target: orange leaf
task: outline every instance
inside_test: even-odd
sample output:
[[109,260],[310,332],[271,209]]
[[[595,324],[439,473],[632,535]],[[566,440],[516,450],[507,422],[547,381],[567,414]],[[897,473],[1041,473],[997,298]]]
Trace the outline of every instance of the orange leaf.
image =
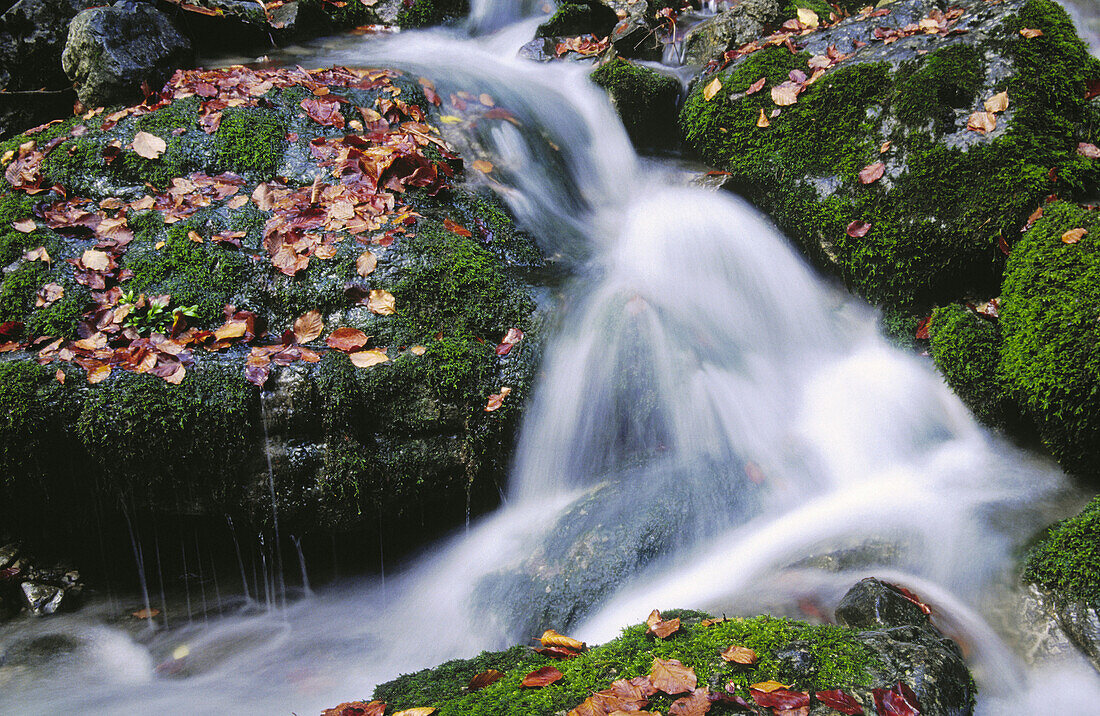
[[[585,650],[585,644],[575,639],[562,635],[554,630],[548,628],[539,639],[543,647],[556,646],[563,647],[580,651]],[[502,388],[502,392],[505,396],[512,390],[509,388]]]
[[315,309],[303,314],[296,319],[293,325],[293,332],[298,343],[308,343],[319,337],[323,330],[323,320],[319,311]]
[[373,253],[366,249],[357,259],[356,264],[357,273],[362,277],[366,277],[373,273],[377,265],[377,259]]
[[1027,39],[1031,39],[1042,36],[1044,34],[1042,30],[1038,29],[1028,28],[1024,28],[1019,31],[1020,35]]
[[655,656],[650,673],[650,679],[654,687],[667,694],[672,695],[693,691],[696,687],[697,679],[693,669],[685,666],[678,660],[664,660]]
[[374,349],[370,350],[350,353],[349,357],[354,366],[361,368],[368,368],[378,364],[388,362],[390,357],[382,350]]
[[214,332],[215,340],[220,341],[243,337],[247,329],[247,322],[242,320],[229,320]]
[[556,682],[563,678],[563,673],[554,666],[545,666],[526,675],[521,684],[521,688],[539,688],[547,686]]
[[984,102],[984,107],[987,112],[996,113],[1005,111],[1009,105],[1009,97],[1007,91],[1005,91],[995,95]]
[[146,608],[132,613],[132,616],[141,619],[149,619],[159,615],[160,614],[160,610],[153,608]]
[[750,666],[756,663],[758,659],[756,652],[746,647],[735,645],[720,653],[723,660],[746,666]]
[[760,91],[764,86],[766,82],[766,77],[761,77],[756,81],[749,86],[745,93],[747,95],[751,95],[756,93]]
[[1061,237],[1061,242],[1068,244],[1075,244],[1089,232],[1083,228],[1075,228],[1064,233]]
[[395,716],[430,716],[437,711],[437,707],[415,707],[398,712],[392,715]]
[[384,290],[378,289],[370,291],[368,303],[368,308],[373,312],[380,315],[391,315],[396,312],[395,297],[390,293]]
[[502,387],[500,393],[490,395],[486,406],[484,409],[485,412],[492,412],[501,408],[504,400],[510,393],[512,389],[509,387]]
[[471,679],[467,686],[468,691],[476,691],[486,687],[500,680],[505,675],[501,672],[494,669],[489,669],[478,674]]
[[357,329],[349,327],[340,327],[333,331],[326,339],[326,344],[331,348],[345,352],[355,351],[364,346],[367,342],[369,337],[361,331]]
[[773,680],[769,680],[764,682],[760,682],[750,685],[750,689],[761,691],[767,693],[780,689],[786,689],[790,688],[789,686]]
[[479,160],[472,161],[472,166],[479,171],[486,174],[492,172],[495,166],[490,162],[485,160]]
[[140,156],[147,159],[156,159],[160,157],[166,149],[166,142],[158,136],[140,130],[135,136],[132,145],[133,150]]
[[421,345],[415,345],[410,348],[410,352],[417,356],[423,355],[427,350],[425,346]]
[[770,122],[764,111],[762,107],[759,112],[759,116],[756,125],[759,128],[766,128],[770,126]]
[[654,609],[650,614],[646,621],[647,627],[647,634],[651,634],[656,636],[661,639],[665,639],[680,629],[680,620],[677,618],[666,621],[662,619],[659,610]]
[[87,369],[87,382],[90,384],[98,384],[110,376],[112,369],[109,364],[104,364],[102,365],[97,365]]
[[672,704],[669,712],[671,716],[702,716],[708,713],[711,705],[708,688],[704,687],[695,690],[688,696],[676,700]]
[[722,84],[719,78],[716,77],[704,87],[703,94],[706,101],[710,101],[722,88]]
[[327,709],[322,712],[321,716],[383,716],[386,708],[386,703],[381,701],[364,702],[364,701],[342,703],[331,709]]

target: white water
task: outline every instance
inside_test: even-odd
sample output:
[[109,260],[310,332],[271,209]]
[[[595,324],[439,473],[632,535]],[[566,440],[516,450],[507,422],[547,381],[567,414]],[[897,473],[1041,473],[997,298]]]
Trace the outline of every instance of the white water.
[[[562,559],[552,550],[560,516],[599,522],[626,518],[650,504],[691,505],[679,513],[676,535],[573,629],[580,638],[599,643],[656,608],[689,607],[728,613],[797,613],[796,605],[808,598],[828,612],[848,586],[870,573],[907,585],[933,604],[943,628],[967,643],[981,688],[980,710],[985,714],[1059,712],[1054,699],[1065,698],[1064,713],[1100,699],[1096,674],[1078,660],[1035,668],[1020,661],[984,617],[993,601],[1003,600],[1016,546],[1063,511],[1064,479],[1053,466],[1014,449],[981,429],[923,359],[895,349],[879,336],[872,311],[816,277],[767,221],[733,197],[671,186],[673,172],[637,159],[605,98],[585,82],[581,69],[521,63],[502,50],[520,33],[507,30],[480,42],[411,33],[316,61],[409,66],[449,91],[487,92],[522,123],[486,122],[464,140],[468,161],[480,152],[495,164],[492,182],[548,250],[576,272],[522,437],[505,506],[464,533],[445,541],[383,583],[347,583],[273,613],[228,618],[148,637],[132,637],[93,611],[26,623],[0,635],[0,646],[35,634],[66,633],[80,641],[74,654],[45,668],[0,667],[0,713],[315,713],[327,705],[368,696],[373,685],[398,673],[525,640],[507,616],[517,605],[495,575],[529,568],[531,558]],[[866,550],[869,563],[849,571],[827,572],[794,563],[838,549]],[[589,499],[584,513],[569,508],[578,498]]]

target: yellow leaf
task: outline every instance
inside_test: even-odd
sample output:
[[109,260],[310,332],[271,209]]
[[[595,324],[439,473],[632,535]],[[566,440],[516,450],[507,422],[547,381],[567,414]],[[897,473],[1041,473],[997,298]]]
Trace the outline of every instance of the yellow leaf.
[[133,150],[140,156],[147,159],[156,159],[160,157],[166,149],[166,142],[158,136],[140,130],[136,135],[132,143]]
[[462,122],[462,119],[459,117],[451,115],[441,115],[440,117],[441,121],[447,124],[454,124]]
[[296,319],[293,325],[293,331],[298,343],[308,343],[318,338],[321,334],[323,330],[323,320],[319,311],[315,309],[303,314]]
[[1031,39],[1042,36],[1044,34],[1042,30],[1038,29],[1030,28],[1024,28],[1019,31],[1020,35],[1027,39]]
[[984,102],[984,107],[987,112],[996,113],[1005,111],[1009,105],[1009,99],[1007,91],[1005,91],[995,95]]
[[219,341],[230,339],[243,337],[247,329],[247,322],[243,321],[229,321],[215,331],[215,339]]
[[768,693],[770,693],[779,689],[789,689],[789,686],[773,680],[769,680],[764,682],[760,682],[750,685],[750,688]]
[[705,100],[709,101],[723,88],[719,78],[715,77],[712,81],[705,86],[703,93]]
[[378,289],[370,291],[368,302],[368,308],[373,312],[380,315],[391,315],[396,312],[395,297],[390,293],[384,290]]
[[491,162],[484,160],[475,160],[472,164],[474,168],[483,173],[489,173],[493,170],[494,166]]
[[419,356],[423,355],[427,350],[425,346],[419,345],[415,345],[410,348],[410,350],[414,355]]
[[[563,647],[580,651],[585,648],[585,644],[575,639],[562,635],[554,630],[548,628],[539,639],[543,647],[556,646]],[[502,388],[502,392],[505,396],[510,392],[510,388]]]
[[761,107],[758,119],[755,125],[760,128],[766,128],[770,126],[770,122],[765,113]]
[[393,716],[430,716],[438,710],[434,707],[417,707],[415,708],[407,709],[393,714]]
[[349,354],[351,361],[356,367],[363,368],[367,368],[382,363],[388,362],[389,358],[384,351],[376,349],[361,351]]
[[797,17],[800,23],[805,26],[811,28],[815,28],[819,26],[819,19],[817,14],[812,10],[805,8],[798,8],[797,13]]
[[112,369],[109,364],[104,364],[87,369],[87,382],[90,384],[98,384],[107,378],[111,373]]
[[1069,244],[1075,244],[1089,232],[1083,228],[1075,228],[1064,233],[1061,237],[1061,242]]

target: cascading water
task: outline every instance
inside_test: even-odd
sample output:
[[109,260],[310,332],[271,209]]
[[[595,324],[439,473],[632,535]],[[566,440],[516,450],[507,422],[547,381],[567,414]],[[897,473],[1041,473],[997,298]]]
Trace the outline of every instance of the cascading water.
[[[81,712],[108,713],[306,713],[369,694],[373,684],[402,672],[523,640],[532,560],[567,560],[569,537],[619,521],[671,525],[644,544],[611,545],[621,568],[590,603],[571,605],[577,636],[602,642],[655,608],[690,607],[729,613],[791,613],[806,598],[829,607],[856,580],[871,573],[909,585],[936,606],[942,626],[968,644],[981,689],[980,711],[987,714],[1055,712],[1100,696],[1095,673],[1076,660],[1040,674],[1018,660],[982,616],[994,602],[1009,599],[1013,551],[1039,527],[1065,511],[1071,499],[1056,468],[1014,449],[981,429],[924,360],[891,347],[878,333],[873,312],[817,278],[764,219],[732,196],[671,186],[675,171],[637,159],[606,100],[576,68],[530,65],[486,50],[502,46],[501,34],[479,44],[433,34],[403,34],[395,44],[376,42],[315,61],[403,66],[432,78],[441,91],[488,92],[516,121],[478,122],[456,137],[470,160],[482,155],[496,166],[490,181],[547,251],[569,265],[576,278],[567,290],[558,333],[546,355],[543,380],[527,416],[505,506],[461,534],[436,546],[386,582],[347,583],[272,612],[228,617],[173,630],[133,636],[104,624],[94,609],[44,622],[22,623],[6,640],[60,632],[73,639],[72,655],[41,671],[0,672],[0,713]],[[815,570],[815,558],[839,553],[848,569]],[[475,23],[493,15],[493,5],[475,3]]]

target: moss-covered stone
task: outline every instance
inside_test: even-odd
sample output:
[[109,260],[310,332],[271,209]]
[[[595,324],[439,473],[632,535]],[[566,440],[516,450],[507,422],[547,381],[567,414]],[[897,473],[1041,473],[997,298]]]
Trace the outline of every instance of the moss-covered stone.
[[[743,697],[748,698],[748,685],[771,678],[805,691],[862,686],[872,682],[872,671],[881,666],[876,654],[857,640],[855,630],[829,625],[819,626],[768,617],[729,620],[705,627],[700,623],[704,613],[670,610],[663,613],[664,618],[681,618],[682,630],[665,641],[647,636],[645,624],[627,627],[619,638],[590,649],[574,659],[556,661],[535,654],[524,646],[501,652],[485,653],[473,659],[452,661],[435,668],[407,675],[377,687],[373,698],[383,700],[394,710],[435,705],[442,716],[549,716],[574,708],[594,692],[607,688],[613,681],[648,675],[655,657],[678,660],[694,669],[699,683],[721,691],[731,681]],[[520,683],[529,672],[550,664],[562,671],[565,676],[553,685],[537,689],[520,689]],[[718,653],[734,644],[754,649],[760,658],[753,667],[745,670],[722,660]],[[491,667],[504,673],[502,680],[470,694],[464,688],[473,676]],[[809,653],[813,667],[798,670],[781,656],[793,644]],[[653,696],[649,709],[666,713],[675,698],[660,694]]]
[[593,71],[591,75],[592,80],[607,91],[633,142],[642,146],[665,146],[674,139],[677,108],[680,95],[680,84],[675,78],[628,62],[619,57]]
[[1080,514],[1052,526],[1046,536],[1028,555],[1024,570],[1025,579],[1052,591],[1058,598],[1069,601],[1081,601],[1095,609],[1100,609],[1100,498],[1095,498]]
[[[1008,386],[1038,426],[1043,441],[1064,466],[1081,473],[1095,476],[1100,459],[1100,223],[1095,212],[1066,203],[1056,203],[1046,206],[1044,215],[1011,252],[1004,280],[1000,326],[1004,340],[1001,365]],[[1075,227],[1089,230],[1077,243],[1065,243],[1061,236]]]
[[469,0],[415,0],[412,4],[402,9],[397,17],[396,24],[402,27],[420,28],[456,21],[466,16],[469,12]]
[[559,4],[554,14],[536,30],[536,37],[547,37],[572,36],[591,34],[601,38],[609,35],[618,21],[615,12],[598,0],[584,0],[578,1],[568,0]]
[[277,111],[263,108],[228,108],[223,111],[220,125],[216,134],[213,148],[215,168],[247,175],[261,181],[272,178],[278,168],[286,144],[287,122]]
[[1000,371],[999,360],[1002,341],[997,324],[979,316],[965,306],[953,304],[934,310],[929,327],[932,357],[948,384],[982,421],[991,426],[1001,428],[1014,423],[1013,404]]

